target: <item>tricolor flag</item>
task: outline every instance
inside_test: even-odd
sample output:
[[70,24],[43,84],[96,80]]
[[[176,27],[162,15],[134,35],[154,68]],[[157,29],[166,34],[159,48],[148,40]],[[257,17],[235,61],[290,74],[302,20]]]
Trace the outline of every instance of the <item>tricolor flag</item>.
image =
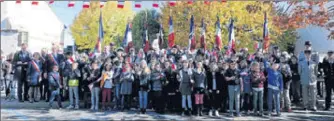
[[148,38],[148,30],[147,26],[148,28],[147,24],[147,20],[145,20],[144,27],[143,38],[143,42],[144,52],[148,52],[150,48],[150,44]]
[[54,0],[50,0],[49,3],[49,4],[53,4],[54,2]]
[[159,3],[157,2],[153,2],[152,7],[157,8],[159,7]]
[[133,48],[132,37],[132,29],[131,31],[132,26],[131,23],[128,23],[126,27],[126,29],[122,45],[124,46],[122,47],[126,49],[125,50],[127,53],[132,46]]
[[67,58],[67,62],[70,64],[74,63],[75,61],[75,56],[73,54],[68,60]]
[[83,4],[83,8],[89,8],[90,6],[90,2],[85,0]]
[[264,17],[263,32],[263,41],[264,39],[263,44],[263,50],[267,51],[268,49],[270,44],[269,31],[268,25],[267,14],[265,13]]
[[228,47],[227,53],[228,55],[232,54],[232,53],[235,48],[235,40],[234,25],[234,21],[235,20],[231,19],[231,23],[230,23],[229,27],[228,31],[229,29],[229,34],[228,38],[229,36]]
[[175,36],[174,32],[173,25],[172,17],[170,15],[169,22],[169,28],[168,43],[168,47],[171,48],[174,46],[174,40]]
[[32,1],[32,5],[38,5],[39,2],[37,1]]
[[164,37],[163,32],[163,26],[160,22],[159,33],[159,43],[158,41],[159,45],[159,48],[163,48],[164,42],[163,35]]
[[106,0],[101,0],[100,3],[100,8],[103,8],[105,3],[106,3]]
[[205,23],[204,22],[204,18],[202,18],[201,25],[201,33],[200,40],[201,48],[206,49],[205,35],[206,27]]
[[102,12],[100,12],[99,25],[98,36],[96,45],[94,49],[94,53],[101,53],[101,43],[103,42],[104,34],[103,25],[102,16]]
[[122,0],[119,0],[117,6],[119,8],[124,8],[124,2],[126,1]]
[[188,4],[192,4],[193,2],[193,0],[188,0]]
[[169,1],[169,5],[171,6],[175,6],[176,5],[176,1]]
[[196,48],[195,35],[195,26],[194,21],[194,17],[192,14],[190,21],[190,31],[188,43],[189,45],[188,46],[188,50],[194,50]]
[[69,7],[74,7],[75,3],[75,1],[69,1],[68,6]]
[[216,38],[216,43],[215,41],[216,45],[216,48],[220,50],[221,50],[222,46],[221,35],[221,31],[220,20],[218,16],[217,15],[216,28],[216,36],[215,34]]
[[21,2],[21,0],[16,0],[16,4],[20,4]]
[[136,0],[138,1],[135,1],[135,8],[141,8],[141,4],[140,0]]

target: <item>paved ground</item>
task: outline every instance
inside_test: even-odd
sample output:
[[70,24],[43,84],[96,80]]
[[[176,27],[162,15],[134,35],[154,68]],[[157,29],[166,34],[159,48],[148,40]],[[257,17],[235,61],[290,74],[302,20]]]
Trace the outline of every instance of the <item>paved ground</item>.
[[[194,116],[190,117],[183,117],[177,114],[169,114],[161,115],[154,112],[150,111],[145,115],[140,115],[135,112],[138,112],[134,110],[126,112],[115,111],[99,112],[92,112],[86,109],[75,110],[57,109],[47,109],[47,103],[43,101],[44,102],[33,103],[33,104],[26,102],[22,103],[18,103],[16,100],[11,102],[4,100],[2,95],[1,102],[1,120],[140,120],[138,119],[145,120],[203,120],[207,119],[214,120],[318,120],[330,120],[334,121],[334,108],[332,108],[332,111],[322,111],[322,108],[319,108],[318,112],[302,111],[295,110],[293,113],[282,113],[282,117],[263,117],[249,116],[245,116],[234,118],[228,117],[228,114],[223,114],[219,117],[207,117],[209,116],[198,117]],[[323,100],[320,100],[320,105],[323,105]],[[68,102],[64,102],[64,106],[67,106]]]

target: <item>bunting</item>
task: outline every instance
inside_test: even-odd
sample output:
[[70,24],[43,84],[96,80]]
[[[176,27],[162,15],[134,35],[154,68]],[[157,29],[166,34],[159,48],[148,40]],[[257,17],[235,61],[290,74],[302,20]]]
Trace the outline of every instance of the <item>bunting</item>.
[[135,8],[141,8],[141,2],[137,0],[136,2],[135,0]]
[[100,3],[100,8],[103,8],[105,3],[108,1],[105,0],[101,0]]
[[83,8],[89,8],[90,6],[90,2],[88,1],[84,1],[83,6]]
[[32,5],[38,5],[39,2],[37,1],[32,1]]
[[152,7],[157,8],[159,8],[159,3],[155,1],[154,1],[152,5]]
[[119,0],[117,6],[119,8],[124,8],[124,0]]
[[75,3],[75,1],[69,1],[68,6],[69,7],[74,7]]

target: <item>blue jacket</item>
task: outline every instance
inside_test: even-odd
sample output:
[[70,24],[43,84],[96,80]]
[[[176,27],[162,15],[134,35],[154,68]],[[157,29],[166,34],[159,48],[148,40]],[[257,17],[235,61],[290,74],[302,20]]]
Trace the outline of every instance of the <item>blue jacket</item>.
[[30,80],[29,85],[32,86],[36,86],[38,83],[40,79],[40,77],[42,70],[42,65],[41,61],[37,61],[33,60],[29,62],[27,73],[28,80]]
[[269,66],[269,62],[265,61],[264,64],[265,69],[267,73],[268,83],[268,88],[272,88],[271,89],[283,91],[283,80],[281,72],[277,70],[278,71],[275,71],[271,68]]
[[58,89],[60,86],[60,76],[58,72],[53,72],[53,71],[49,73],[48,76],[49,86],[49,90],[53,91],[54,90]]

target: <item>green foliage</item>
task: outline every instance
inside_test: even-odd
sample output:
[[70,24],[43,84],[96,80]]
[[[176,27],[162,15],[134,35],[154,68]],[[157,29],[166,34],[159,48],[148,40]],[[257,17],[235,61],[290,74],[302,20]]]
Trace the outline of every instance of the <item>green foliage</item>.
[[131,1],[126,1],[123,9],[117,8],[117,1],[110,1],[105,4],[103,8],[100,8],[100,5],[98,1],[90,2],[90,8],[86,9],[83,9],[75,19],[71,27],[70,27],[72,34],[73,38],[75,39],[75,43],[79,50],[88,49],[93,49],[96,44],[98,36],[98,31],[100,11],[102,12],[103,25],[104,33],[104,38],[102,46],[107,45],[111,42],[114,42],[118,46],[124,35],[124,30],[125,32],[127,22],[131,20],[134,14],[132,10],[132,5]]

